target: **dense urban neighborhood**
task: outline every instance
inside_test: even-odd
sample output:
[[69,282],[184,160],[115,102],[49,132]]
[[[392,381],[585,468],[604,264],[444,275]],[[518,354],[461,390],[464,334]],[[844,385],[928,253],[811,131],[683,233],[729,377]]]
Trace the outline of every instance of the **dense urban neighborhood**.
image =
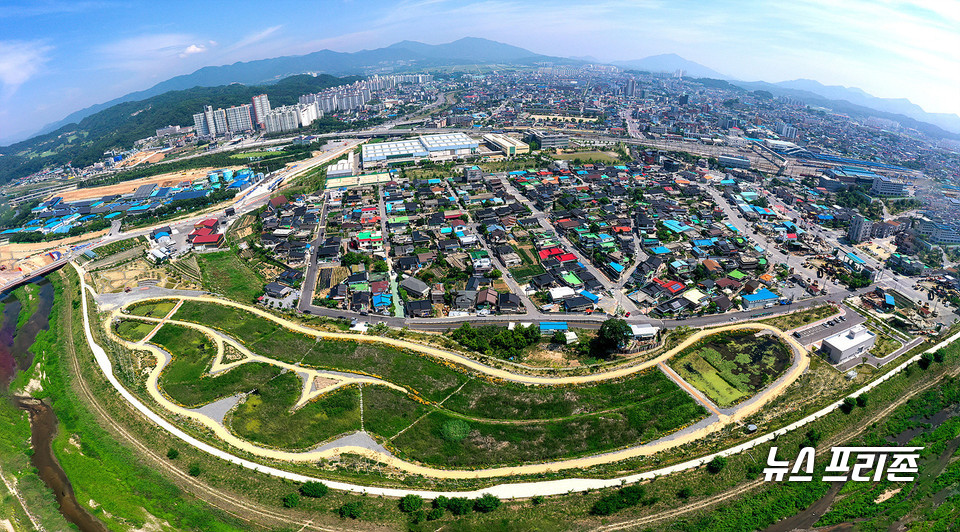
[[[229,515],[259,513],[254,529],[330,530],[368,521],[369,527],[501,528],[483,515],[521,516],[519,529],[674,530],[789,530],[833,526],[854,518],[844,504],[888,504],[899,520],[904,487],[877,474],[870,492],[825,482],[761,487],[763,464],[781,463],[777,449],[826,451],[822,444],[924,443],[937,453],[921,453],[924,467],[938,467],[936,501],[956,496],[956,416],[960,289],[960,138],[930,124],[763,86],[689,75],[682,70],[654,72],[577,59],[529,64],[385,68],[350,77],[305,71],[264,85],[230,85],[215,93],[196,90],[168,103],[181,123],[125,126],[108,147],[78,128],[25,146],[1,167],[0,268],[6,350],[23,356],[2,372],[30,408],[43,409],[43,389],[68,389],[110,421],[96,426],[141,449],[144,437],[161,442],[143,458],[178,476],[177,485]],[[93,451],[78,427],[93,422],[82,414],[63,415],[55,455],[72,474],[102,458],[130,465],[111,450]],[[129,529],[132,513],[87,488],[72,497],[81,530]],[[161,525],[163,512],[153,509],[138,530],[205,529]],[[722,517],[672,512],[692,502],[723,512]],[[242,490],[254,492],[247,508],[228,498]],[[44,310],[43,327],[23,312]],[[150,118],[156,100],[133,112]],[[796,501],[786,510],[765,497]],[[546,518],[520,515],[537,506]]]

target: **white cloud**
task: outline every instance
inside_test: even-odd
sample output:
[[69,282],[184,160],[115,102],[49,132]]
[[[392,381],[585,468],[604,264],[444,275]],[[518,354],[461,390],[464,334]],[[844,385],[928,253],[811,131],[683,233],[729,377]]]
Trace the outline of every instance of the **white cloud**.
[[184,58],[190,55],[206,52],[207,48],[203,45],[191,44],[179,54],[179,57]]
[[9,97],[22,85],[40,72],[49,59],[49,53],[52,47],[40,41],[0,41],[0,83],[3,87],[4,97]]
[[204,44],[202,40],[191,34],[164,33],[141,35],[116,41],[102,45],[95,50],[104,62],[103,67],[110,69],[147,73],[161,73],[181,63],[184,58],[194,57],[210,48],[213,44]]

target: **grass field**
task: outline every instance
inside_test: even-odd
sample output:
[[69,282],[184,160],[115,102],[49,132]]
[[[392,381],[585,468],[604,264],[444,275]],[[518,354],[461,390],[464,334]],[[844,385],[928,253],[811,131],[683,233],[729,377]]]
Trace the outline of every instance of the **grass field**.
[[509,270],[518,283],[524,283],[534,276],[544,273],[544,268],[538,264],[530,264],[532,265],[515,267]]
[[585,152],[563,153],[556,155],[551,155],[551,157],[564,160],[570,160],[579,159],[586,162],[593,161],[607,163],[615,163],[619,162],[619,158],[612,152],[596,151],[583,151]]
[[246,363],[214,376],[206,375],[216,353],[216,348],[213,342],[199,331],[171,324],[165,324],[151,340],[173,354],[173,359],[160,376],[159,383],[161,389],[176,402],[191,408],[201,406],[222,398],[250,391],[279,375],[282,370],[278,367],[260,363]]
[[813,308],[778,317],[759,320],[759,322],[771,325],[780,328],[781,330],[788,331],[807,324],[815,322],[833,315],[838,314],[836,307],[829,305],[823,305],[818,307]]
[[234,433],[248,440],[270,446],[291,449],[305,449],[341,434],[360,430],[360,412],[359,391],[355,388],[342,388],[313,400],[294,412],[292,408],[299,397],[301,386],[300,378],[295,373],[285,373],[258,386],[233,412],[227,423]]
[[205,290],[220,294],[230,299],[246,303],[250,303],[256,300],[262,293],[265,282],[256,272],[245,265],[233,251],[197,254],[197,262],[201,272],[202,283]]
[[163,318],[175,307],[176,303],[175,301],[168,301],[155,302],[145,302],[135,304],[127,308],[131,314],[139,316],[159,318]]
[[132,320],[122,320],[115,326],[115,331],[118,336],[132,342],[140,342],[155,326],[155,324]]
[[779,339],[769,335],[757,335],[752,332],[737,332],[716,335],[673,358],[669,364],[684,379],[704,393],[717,405],[723,407],[731,406],[753,395],[782,374],[791,363],[790,349]]
[[[388,439],[407,429],[395,442],[400,449],[414,459],[440,465],[466,466],[553,458],[615,448],[651,440],[705,416],[705,411],[659,371],[650,371],[623,380],[582,387],[528,387],[473,378],[430,359],[386,347],[343,341],[319,341],[287,330],[243,311],[203,302],[187,301],[180,308],[175,318],[221,328],[261,355],[308,366],[373,374],[412,390],[435,402],[445,400],[442,407],[422,404],[400,392],[376,387],[364,387],[365,429]],[[300,380],[289,373],[259,381],[246,380],[247,391],[256,389],[236,411],[229,423],[235,433],[252,441],[284,448],[303,448],[360,427],[356,391],[342,390],[290,412],[300,390]],[[180,401],[189,400],[187,382],[205,368],[212,353],[203,353],[203,336],[169,325],[171,333],[154,337],[156,342],[192,351],[195,362],[186,357],[162,376],[165,391]],[[451,419],[463,419],[476,429],[464,443],[446,441],[439,427]],[[221,386],[212,393],[203,389],[205,402],[237,392],[234,385],[226,393]],[[221,379],[249,365],[243,365],[216,379]],[[549,443],[560,437],[562,446]],[[428,417],[411,425],[426,413]]]

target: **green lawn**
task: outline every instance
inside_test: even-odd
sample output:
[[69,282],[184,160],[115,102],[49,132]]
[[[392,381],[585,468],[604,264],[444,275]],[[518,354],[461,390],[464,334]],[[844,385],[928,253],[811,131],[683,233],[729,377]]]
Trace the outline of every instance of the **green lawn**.
[[139,342],[154,328],[156,324],[132,320],[122,320],[115,326],[115,331],[118,336],[132,342]]
[[[447,412],[435,411],[392,441],[403,455],[416,460],[447,467],[476,467],[507,463],[528,463],[606,451],[651,441],[703,417],[706,411],[685,393],[680,392],[650,404],[635,405],[615,412],[582,416],[564,420],[518,424],[483,422],[463,420]],[[450,438],[444,428],[457,421],[466,424],[463,439]],[[369,408],[365,402],[365,412],[369,412]]]
[[173,359],[160,376],[159,383],[161,389],[174,400],[183,405],[192,408],[201,406],[222,398],[250,391],[280,374],[281,368],[261,363],[246,363],[214,376],[206,375],[216,353],[215,343],[198,331],[173,324],[165,324],[151,340],[173,354]]
[[591,161],[607,163],[615,163],[620,162],[618,158],[602,151],[583,151],[585,152],[568,153],[564,153],[557,155],[550,154],[553,157],[564,160],[570,160],[579,159],[587,162]]
[[129,312],[134,315],[147,317],[162,318],[166,316],[176,305],[175,301],[164,300],[159,302],[149,302],[137,303],[129,307],[128,308]]
[[220,252],[199,254],[196,257],[200,269],[203,288],[208,291],[222,295],[230,299],[245,303],[254,302],[262,293],[265,282],[256,272],[245,265],[233,251],[224,251]]
[[777,327],[784,331],[788,331],[807,324],[838,314],[836,307],[829,305],[823,305],[814,308],[796,312],[787,315],[761,320],[759,322]]
[[301,378],[293,373],[285,373],[262,384],[235,409],[228,422],[232,431],[245,439],[270,446],[288,449],[305,449],[344,433],[350,433],[360,430],[360,412],[359,391],[355,388],[342,388],[309,402],[296,411],[291,411],[301,392]]
[[708,396],[713,402],[722,407],[731,406],[753,395],[773,381],[788,368],[791,362],[791,351],[780,339],[768,334],[758,335],[751,331],[715,334],[670,360],[670,365],[679,375]]
[[[393,441],[406,457],[433,464],[465,467],[547,459],[613,449],[648,441],[702,418],[706,412],[662,373],[653,370],[619,381],[580,387],[528,387],[473,378],[429,358],[387,347],[348,341],[320,341],[285,329],[245,311],[204,302],[186,301],[176,314],[177,319],[200,323],[224,330],[259,354],[308,366],[373,374],[408,388],[435,402],[446,399],[441,408],[420,403],[400,392],[378,387],[363,387],[365,429],[388,440],[428,412],[428,416]],[[290,411],[299,394],[300,381],[293,373],[261,376],[259,382],[246,381],[247,391],[256,390],[234,413],[229,425],[239,436],[267,445],[295,449],[305,448],[343,433],[359,429],[359,404],[356,390],[343,390],[310,403],[294,413]],[[195,353],[164,373],[164,389],[174,397],[173,384],[180,385],[176,397],[183,401],[192,390],[186,384],[208,365],[211,354],[204,350],[202,334],[187,334],[166,324],[174,338],[158,334],[157,343],[175,343]],[[470,437],[452,443],[443,437],[442,425],[453,418],[470,424]],[[225,393],[222,386],[216,389],[217,397],[236,393],[236,385]]]

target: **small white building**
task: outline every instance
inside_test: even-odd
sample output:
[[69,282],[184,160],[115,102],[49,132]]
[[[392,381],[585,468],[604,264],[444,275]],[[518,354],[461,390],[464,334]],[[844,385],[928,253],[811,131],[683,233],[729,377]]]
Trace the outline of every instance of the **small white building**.
[[638,325],[631,324],[630,326],[633,337],[638,340],[647,340],[654,339],[659,331],[659,328],[647,323]]
[[549,293],[551,301],[557,302],[566,299],[574,297],[576,293],[572,288],[568,287],[558,287],[549,289]]
[[823,340],[822,344],[822,348],[827,354],[831,363],[838,364],[846,361],[854,357],[866,354],[875,343],[876,335],[869,330],[861,323],[847,330]]

